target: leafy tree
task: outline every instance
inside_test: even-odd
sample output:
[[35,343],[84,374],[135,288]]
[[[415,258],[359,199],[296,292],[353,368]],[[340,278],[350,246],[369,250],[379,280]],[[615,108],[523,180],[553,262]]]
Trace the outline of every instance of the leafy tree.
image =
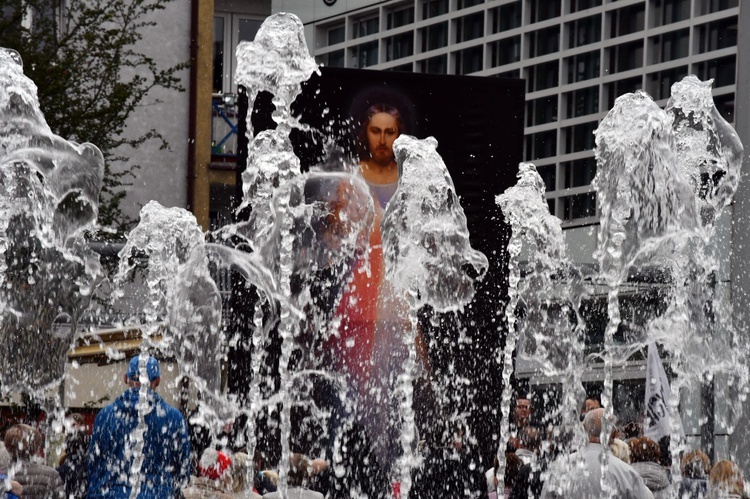
[[133,221],[125,216],[120,207],[127,186],[135,176],[133,164],[123,171],[112,170],[111,165],[126,158],[116,155],[120,146],[137,147],[150,139],[161,141],[161,148],[167,148],[167,143],[154,128],[135,137],[125,136],[124,131],[127,119],[153,89],[159,87],[184,92],[176,73],[185,68],[187,63],[160,69],[153,58],[141,53],[136,45],[142,38],[142,32],[154,26],[151,14],[162,9],[173,0],[0,0],[0,46],[17,50],[23,58],[25,74],[35,82],[42,111],[52,131],[60,136],[79,142],[89,142],[99,146],[105,158],[105,177],[100,199],[99,222],[101,226],[116,229],[114,234],[103,233],[98,237],[120,238]]

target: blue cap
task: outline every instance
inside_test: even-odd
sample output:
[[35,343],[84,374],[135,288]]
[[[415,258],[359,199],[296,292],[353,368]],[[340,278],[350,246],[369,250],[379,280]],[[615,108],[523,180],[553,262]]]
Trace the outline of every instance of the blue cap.
[[[159,364],[156,358],[149,356],[146,365],[146,369],[150,383],[151,382],[160,377],[160,371]],[[136,381],[140,378],[139,371],[139,364],[140,356],[136,356],[130,360],[127,375],[131,379]]]

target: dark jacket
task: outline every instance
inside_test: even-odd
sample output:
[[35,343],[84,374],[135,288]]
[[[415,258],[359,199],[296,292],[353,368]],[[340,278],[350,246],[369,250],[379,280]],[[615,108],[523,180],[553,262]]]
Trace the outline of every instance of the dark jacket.
[[87,473],[87,452],[90,439],[84,432],[78,432],[68,437],[66,444],[66,457],[63,463],[58,466],[57,470],[64,484],[66,499],[76,499],[85,498],[88,484]]
[[[136,430],[139,420],[137,404],[139,397],[139,388],[131,388],[97,414],[88,455],[88,498],[130,498],[133,456],[125,457],[137,446],[139,439]],[[189,481],[189,468],[190,446],[186,423],[181,413],[163,400],[158,394],[149,389],[146,403],[145,428],[143,439],[143,461],[138,475],[141,479],[139,498],[173,498]]]
[[697,479],[682,477],[680,484],[680,491],[678,497],[680,499],[704,499],[708,497],[707,480],[703,479]]

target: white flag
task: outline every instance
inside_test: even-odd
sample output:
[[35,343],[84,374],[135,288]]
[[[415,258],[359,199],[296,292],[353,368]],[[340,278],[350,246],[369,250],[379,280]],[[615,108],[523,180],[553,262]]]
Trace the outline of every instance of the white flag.
[[653,342],[648,345],[647,373],[645,391],[645,407],[644,436],[656,441],[671,434],[669,401],[671,394],[669,382],[655,344]]

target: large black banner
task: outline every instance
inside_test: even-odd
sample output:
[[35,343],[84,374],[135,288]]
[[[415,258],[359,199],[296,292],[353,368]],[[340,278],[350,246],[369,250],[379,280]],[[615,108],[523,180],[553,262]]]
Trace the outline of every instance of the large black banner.
[[[468,222],[472,246],[488,257],[490,265],[472,303],[458,316],[436,314],[423,309],[420,323],[426,346],[432,383],[439,395],[439,411],[421,410],[417,417],[424,434],[433,431],[444,435],[447,429],[463,436],[465,449],[470,449],[478,469],[488,469],[497,450],[500,426],[501,366],[498,355],[505,338],[504,308],[507,298],[507,261],[506,248],[509,232],[494,198],[515,183],[518,164],[522,159],[524,104],[524,84],[523,80],[483,77],[449,76],[331,68],[323,68],[304,85],[291,110],[311,131],[294,130],[291,140],[304,170],[321,163],[337,160],[342,157],[354,164],[363,164],[363,155],[375,156],[377,146],[369,136],[374,113],[386,120],[375,130],[385,136],[390,132],[389,115],[394,116],[396,135],[404,133],[421,138],[432,136],[438,140],[437,149],[449,170]],[[248,350],[240,346],[232,356],[229,382],[230,390],[241,393],[246,390],[249,377]],[[254,133],[272,127],[270,96],[260,94],[252,113]],[[248,335],[252,306],[241,295],[235,299],[235,326]],[[247,110],[247,99],[240,101],[240,134],[245,140],[239,147],[240,163],[244,169],[247,155],[244,120]],[[275,348],[272,342],[265,346],[267,354]],[[273,352],[267,362],[273,371]]]

